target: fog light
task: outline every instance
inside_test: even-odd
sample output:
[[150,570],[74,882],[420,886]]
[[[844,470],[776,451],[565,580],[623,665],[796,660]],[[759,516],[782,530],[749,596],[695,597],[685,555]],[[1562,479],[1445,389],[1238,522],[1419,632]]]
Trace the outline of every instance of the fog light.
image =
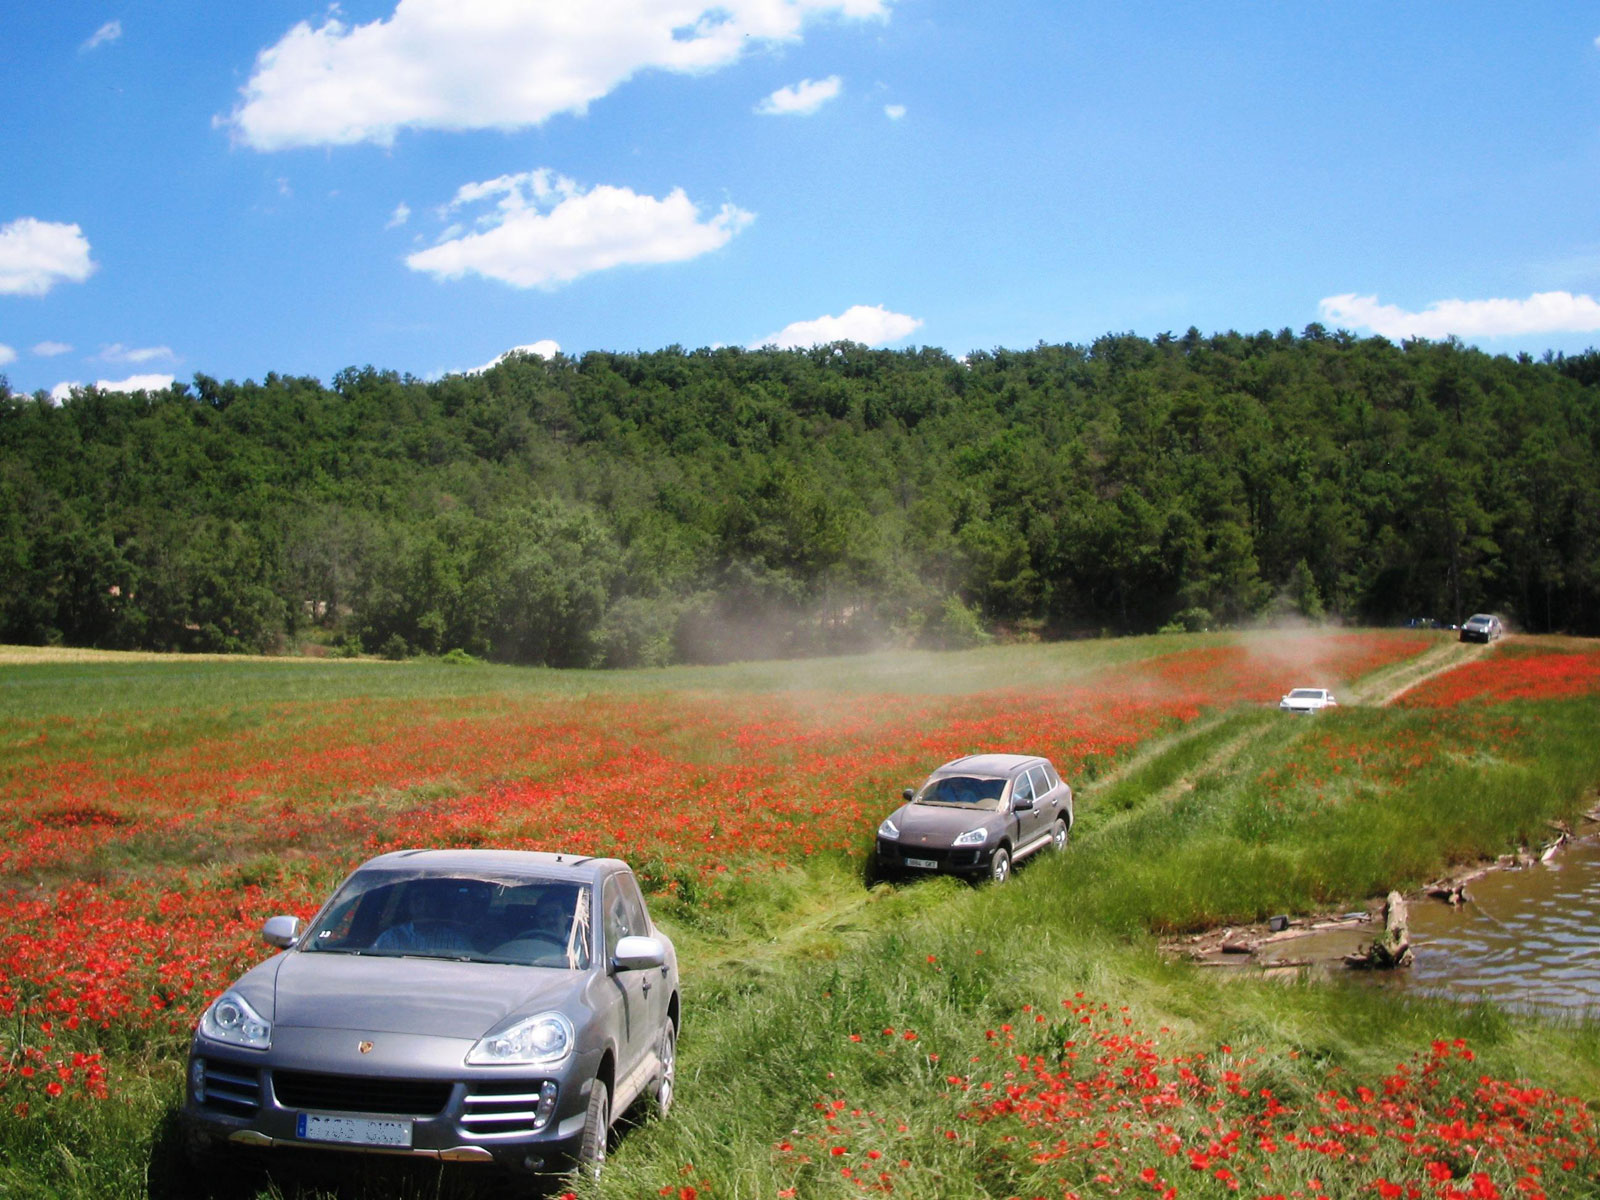
[[189,1081],[192,1094],[196,1103],[204,1103],[206,1099],[205,1061],[200,1057],[196,1057],[191,1060],[189,1068]]
[[540,1097],[535,1110],[533,1124],[535,1130],[543,1129],[549,1122],[553,1115],[555,1108],[557,1096],[557,1087],[555,1083],[547,1081],[540,1086]]

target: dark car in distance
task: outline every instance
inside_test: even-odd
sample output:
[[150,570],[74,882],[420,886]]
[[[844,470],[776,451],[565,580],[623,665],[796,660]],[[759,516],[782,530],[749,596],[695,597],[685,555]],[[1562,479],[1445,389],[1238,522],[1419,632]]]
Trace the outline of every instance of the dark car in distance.
[[1072,790],[1046,758],[1028,755],[991,753],[967,756],[939,766],[919,788],[904,790],[905,804],[883,821],[876,836],[875,865],[880,876],[898,878],[923,874],[945,874],[1004,882],[1016,862],[1044,849],[1065,850],[1074,819]]
[[482,1166],[517,1180],[574,1166],[598,1175],[615,1118],[638,1099],[665,1113],[673,1101],[680,1005],[675,949],[650,918],[632,870],[620,860],[540,852],[462,849],[398,851],[372,859],[351,874],[309,924],[289,915],[269,919],[262,937],[281,951],[242,975],[203,1013],[191,1043],[183,1114],[190,1156],[201,1171],[226,1171],[225,1155],[242,1149],[394,1154]]

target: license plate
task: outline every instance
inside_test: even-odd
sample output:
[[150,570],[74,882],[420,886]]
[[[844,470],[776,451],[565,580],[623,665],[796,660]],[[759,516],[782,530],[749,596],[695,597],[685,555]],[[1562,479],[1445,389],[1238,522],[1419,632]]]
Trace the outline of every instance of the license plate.
[[317,1115],[301,1113],[297,1117],[297,1136],[302,1140],[401,1148],[412,1147],[413,1122],[408,1119],[384,1119]]
[[937,869],[938,865],[937,861],[924,859],[907,857],[905,860],[906,865],[914,868]]

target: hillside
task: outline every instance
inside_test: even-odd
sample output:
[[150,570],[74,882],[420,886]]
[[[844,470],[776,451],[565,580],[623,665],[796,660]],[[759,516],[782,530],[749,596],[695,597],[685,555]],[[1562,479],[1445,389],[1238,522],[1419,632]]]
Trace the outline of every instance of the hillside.
[[365,368],[320,381],[269,375],[259,383],[196,378],[159,394],[80,391],[61,404],[0,389],[0,641],[119,648],[278,652],[311,643],[339,652],[468,653],[516,663],[623,666],[813,654],[891,645],[968,646],[995,632],[1024,637],[1215,627],[1278,611],[1380,622],[1498,610],[1529,631],[1600,632],[1600,355],[1520,362],[1445,342],[1366,340],[1311,327],[1305,333],[1132,336],[954,358],[938,350],[874,351],[849,343],[802,351],[721,349],[510,359],[482,374],[423,381]]

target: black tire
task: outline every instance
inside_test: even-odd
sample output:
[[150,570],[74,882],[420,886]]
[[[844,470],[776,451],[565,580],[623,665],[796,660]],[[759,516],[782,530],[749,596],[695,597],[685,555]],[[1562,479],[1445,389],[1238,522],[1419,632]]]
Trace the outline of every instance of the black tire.
[[1012,863],[1009,848],[1005,846],[997,848],[991,860],[989,875],[990,881],[997,885],[1005,883],[1009,878],[1011,874]]
[[1070,828],[1065,818],[1058,817],[1054,823],[1051,835],[1051,844],[1054,852],[1061,853],[1066,850],[1070,837]]
[[591,1180],[598,1180],[602,1173],[607,1154],[610,1130],[610,1105],[609,1090],[603,1080],[595,1079],[592,1084],[576,1165],[578,1174]]
[[670,1111],[675,1099],[676,1077],[676,1026],[669,1019],[663,1029],[656,1052],[662,1065],[650,1088],[649,1097],[655,1116],[664,1118]]

